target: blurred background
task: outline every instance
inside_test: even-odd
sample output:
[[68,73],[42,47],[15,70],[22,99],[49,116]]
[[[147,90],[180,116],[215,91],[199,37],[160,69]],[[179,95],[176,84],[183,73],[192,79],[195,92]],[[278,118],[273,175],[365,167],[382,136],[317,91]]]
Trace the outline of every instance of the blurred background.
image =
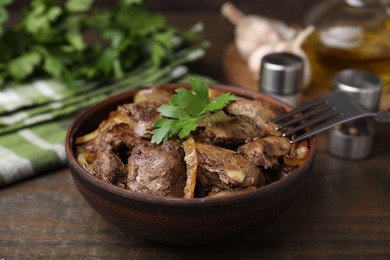
[[[223,0],[201,0],[193,1],[171,0],[145,0],[148,9],[159,12],[165,16],[170,24],[179,29],[187,29],[198,22],[204,22],[204,37],[212,43],[207,54],[210,56],[206,65],[202,60],[192,65],[191,69],[195,72],[212,77],[222,83],[226,83],[226,79],[221,65],[223,53],[227,45],[234,40],[234,29],[228,20],[221,15],[220,8],[227,1]],[[275,0],[271,1],[267,0],[237,0],[231,2],[245,14],[255,14],[280,19],[289,24],[301,25],[311,9],[320,3],[332,1],[333,0],[320,1],[322,0]],[[19,12],[24,8],[28,8],[30,1],[26,0],[16,0],[9,7],[10,12],[12,13],[10,21],[11,23],[19,18]],[[95,4],[104,8],[108,8],[114,5],[118,1],[94,0]],[[213,31],[217,28],[219,31],[218,35]],[[283,6],[283,8],[275,8],[275,6]]]
[[[211,45],[208,51],[209,59],[207,64],[203,64],[202,60],[196,63],[193,69],[196,72],[210,76],[223,83],[227,83],[221,63],[222,63],[223,55],[228,43],[233,42],[234,36],[234,28],[230,22],[221,15],[220,8],[227,1],[221,0],[203,0],[187,2],[188,1],[172,0],[163,1],[153,0],[145,1],[151,9],[167,14],[168,20],[170,22],[185,29],[197,22],[201,21],[205,24],[204,34],[205,38],[209,40]],[[299,25],[303,24],[305,17],[309,12],[313,8],[319,3],[324,1],[318,0],[273,0],[272,3],[268,0],[241,0],[237,1],[230,1],[245,14],[256,14],[283,20],[289,24],[295,24]],[[196,18],[187,14],[196,12],[200,15]],[[217,28],[223,31],[216,34],[214,31]],[[283,8],[273,8],[276,6],[283,6]],[[217,15],[220,19],[214,19]]]

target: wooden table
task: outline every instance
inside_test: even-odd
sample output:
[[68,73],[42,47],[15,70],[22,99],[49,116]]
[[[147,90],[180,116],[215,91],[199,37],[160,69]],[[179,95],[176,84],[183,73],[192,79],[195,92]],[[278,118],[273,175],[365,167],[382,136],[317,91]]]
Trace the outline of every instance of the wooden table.
[[[257,258],[264,257],[281,258],[314,257],[321,258],[328,257],[369,258],[385,259],[390,257],[390,150],[389,125],[379,125],[374,151],[370,158],[360,161],[347,161],[333,157],[326,152],[327,136],[323,135],[318,136],[319,148],[314,168],[305,189],[296,202],[285,213],[268,225],[245,236],[223,244],[198,248],[174,247],[158,244],[123,232],[98,215],[83,199],[74,185],[68,170],[64,169],[47,173],[0,190],[0,259],[61,258],[74,259],[97,258],[143,258],[186,259]],[[221,59],[224,48],[232,41],[233,34],[231,25],[219,15],[219,7],[222,1],[198,1],[193,8],[182,1],[149,1],[151,8],[163,12],[172,24],[184,29],[199,20],[203,20],[206,26],[205,34],[212,46],[204,60],[193,67],[195,71],[203,73],[224,82]],[[239,1],[245,11],[260,12],[292,22],[299,22],[308,7],[314,5],[316,1],[302,0],[298,1],[266,0],[255,3],[248,1]]]

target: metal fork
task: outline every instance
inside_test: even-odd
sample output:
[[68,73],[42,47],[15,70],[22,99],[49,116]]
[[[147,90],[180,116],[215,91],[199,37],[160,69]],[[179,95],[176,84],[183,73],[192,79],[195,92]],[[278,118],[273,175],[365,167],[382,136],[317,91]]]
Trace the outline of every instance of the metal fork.
[[287,131],[283,133],[283,136],[290,136],[303,130],[303,133],[294,136],[290,143],[297,142],[326,130],[336,125],[344,123],[361,118],[368,117],[373,117],[379,122],[390,123],[390,111],[386,111],[378,113],[372,112],[367,109],[355,100],[352,96],[342,92],[335,92],[330,95],[318,98],[296,108],[291,111],[280,116],[273,120],[271,122],[278,124],[277,130],[282,130],[288,127]]

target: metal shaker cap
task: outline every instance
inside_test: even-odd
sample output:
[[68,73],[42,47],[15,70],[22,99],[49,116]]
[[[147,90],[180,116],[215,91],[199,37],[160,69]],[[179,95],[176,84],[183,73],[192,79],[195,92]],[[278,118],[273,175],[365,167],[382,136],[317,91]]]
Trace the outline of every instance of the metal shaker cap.
[[[339,157],[348,159],[357,160],[366,158],[371,154],[373,146],[376,127],[374,120],[370,118],[356,120],[331,129],[329,137],[329,149],[330,153]],[[334,90],[344,92],[354,97],[359,102],[368,109],[372,111],[376,111],[378,110],[382,87],[382,82],[380,78],[374,74],[367,71],[354,69],[347,69],[338,73],[334,78]],[[357,135],[353,135],[340,130],[342,129],[347,130],[359,129],[359,128],[364,129],[364,133]]]
[[373,121],[367,120],[367,126],[368,133],[364,135],[354,136],[343,132],[336,128],[331,128],[329,136],[329,152],[334,155],[341,158],[353,160],[358,160],[366,158],[372,153],[374,141],[374,137],[376,130],[375,124]]
[[370,72],[363,70],[351,69],[347,69],[340,72],[335,76],[334,81],[334,91],[341,91],[349,94],[356,98],[358,102],[359,102],[368,109],[372,111],[377,111],[379,106],[380,97],[383,84],[382,80],[376,75]]
[[302,58],[294,54],[282,52],[278,53],[272,53],[267,55],[263,57],[261,64],[260,75],[260,88],[262,92],[267,92],[280,95],[289,95],[298,93],[301,90],[303,77],[303,72],[304,62]]

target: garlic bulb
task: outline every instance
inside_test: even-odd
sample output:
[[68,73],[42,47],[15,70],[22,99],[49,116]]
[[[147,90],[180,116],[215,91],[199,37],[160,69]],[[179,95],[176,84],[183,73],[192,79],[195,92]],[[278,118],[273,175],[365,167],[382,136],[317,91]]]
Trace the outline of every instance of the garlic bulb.
[[231,3],[227,1],[221,8],[222,13],[231,23],[235,25],[235,44],[242,58],[246,60],[253,51],[260,45],[282,41],[290,40],[296,35],[296,31],[288,26],[283,22],[278,20],[266,18],[258,15],[245,15]]
[[292,53],[301,57],[304,61],[304,71],[303,86],[307,87],[310,83],[312,75],[312,70],[308,58],[306,54],[301,47],[304,41],[314,30],[314,26],[309,26],[304,30],[303,30],[297,34],[295,38],[289,41],[281,41],[274,43],[269,43],[258,46],[250,55],[248,59],[248,66],[254,76],[256,80],[259,80],[259,74],[261,63],[262,58],[266,55],[271,53],[280,52],[287,52]]

